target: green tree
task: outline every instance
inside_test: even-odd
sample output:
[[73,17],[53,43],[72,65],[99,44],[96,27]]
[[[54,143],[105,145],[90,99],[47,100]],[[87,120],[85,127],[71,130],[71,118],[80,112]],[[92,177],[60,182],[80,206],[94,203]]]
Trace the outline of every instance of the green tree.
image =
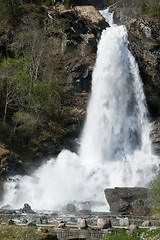
[[26,71],[26,69],[24,65],[24,60],[21,56],[19,59],[17,55],[14,59],[9,57],[5,59],[4,58],[2,62],[0,65],[0,73],[1,71],[0,80],[0,84],[1,104],[1,116],[4,122],[6,121],[7,113],[13,111],[22,107],[25,103],[26,99],[28,95],[28,86],[30,81],[29,76]]
[[150,184],[150,189],[151,189],[149,193],[150,201],[151,199],[151,204],[153,212],[160,212],[160,169],[159,171],[155,177],[153,179]]

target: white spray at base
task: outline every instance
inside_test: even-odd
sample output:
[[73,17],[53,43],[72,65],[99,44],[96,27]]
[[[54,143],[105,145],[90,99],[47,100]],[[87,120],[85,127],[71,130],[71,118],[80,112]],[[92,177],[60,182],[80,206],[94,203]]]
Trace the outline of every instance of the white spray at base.
[[[87,117],[81,140],[81,145],[78,155],[67,150],[61,152],[56,159],[51,159],[32,174],[32,176],[16,176],[13,181],[9,181],[5,183],[5,193],[3,201],[1,205],[9,204],[16,208],[22,207],[25,202],[29,203],[33,209],[38,210],[42,209],[51,210],[55,210],[59,209],[68,203],[85,201],[90,200],[104,201],[104,189],[109,187],[146,186],[152,177],[158,166],[158,159],[151,153],[151,145],[149,137],[150,127],[147,115],[148,115],[145,102],[145,98],[137,64],[127,47],[127,32],[125,26],[114,26],[110,20],[111,27],[103,31],[101,39],[98,46],[97,58],[93,73],[92,82],[92,93],[88,109]],[[102,13],[107,16],[112,16],[106,11]]]

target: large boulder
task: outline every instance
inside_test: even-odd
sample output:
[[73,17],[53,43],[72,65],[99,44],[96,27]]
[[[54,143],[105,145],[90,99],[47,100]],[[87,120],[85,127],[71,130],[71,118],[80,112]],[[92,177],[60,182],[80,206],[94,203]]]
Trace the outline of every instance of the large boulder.
[[150,213],[150,205],[148,197],[148,193],[149,189],[145,188],[136,187],[134,188],[119,188],[109,189],[105,189],[105,196],[110,206],[110,210],[112,213],[119,214],[133,215],[142,216],[149,215]]
[[78,228],[81,229],[87,229],[88,227],[87,221],[83,218],[81,216],[79,219],[78,217],[77,224]]
[[23,208],[19,210],[23,213],[34,214],[36,213],[32,210],[30,205],[26,203],[25,203]]
[[97,226],[101,228],[102,229],[107,229],[111,227],[112,227],[111,224],[111,220],[109,219],[99,218],[97,221]]

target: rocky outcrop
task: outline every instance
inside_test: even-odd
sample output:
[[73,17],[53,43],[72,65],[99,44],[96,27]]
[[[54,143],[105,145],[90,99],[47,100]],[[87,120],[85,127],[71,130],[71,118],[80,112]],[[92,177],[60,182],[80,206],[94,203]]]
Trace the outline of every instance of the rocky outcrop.
[[152,129],[151,133],[152,145],[153,150],[156,155],[160,156],[160,117],[156,119],[152,124]]
[[110,207],[110,211],[113,213],[118,214],[132,215],[141,216],[145,216],[150,214],[150,205],[148,197],[148,189],[144,188],[140,188],[136,187],[138,188],[119,188],[109,189],[105,189],[105,195],[106,199],[108,202]]
[[[24,174],[25,172],[23,165],[19,158],[12,152],[8,149],[2,144],[0,144],[0,181],[3,181],[7,179],[7,177],[12,176],[16,174]],[[0,182],[0,196],[3,189]]]

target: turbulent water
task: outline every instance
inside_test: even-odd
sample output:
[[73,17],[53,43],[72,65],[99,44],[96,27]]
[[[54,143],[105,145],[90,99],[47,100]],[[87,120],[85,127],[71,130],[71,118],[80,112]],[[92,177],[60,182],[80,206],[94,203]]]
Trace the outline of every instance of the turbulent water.
[[16,176],[13,181],[8,181],[5,185],[6,191],[2,205],[9,204],[17,208],[22,207],[25,202],[29,203],[33,209],[45,209],[52,210],[59,209],[69,202],[91,200],[104,201],[104,196],[103,192],[105,188],[123,186],[146,186],[156,170],[158,165],[158,161],[151,151],[151,145],[149,137],[150,128],[143,90],[142,82],[140,78],[137,64],[134,58],[128,49],[127,32],[125,26],[115,26],[111,20],[111,15],[106,11],[101,13],[106,16],[111,27],[103,31],[98,47],[97,58],[92,77],[92,93],[88,108],[86,122],[81,139],[81,143],[78,155],[67,150],[62,151],[56,159],[51,159],[30,176]]

